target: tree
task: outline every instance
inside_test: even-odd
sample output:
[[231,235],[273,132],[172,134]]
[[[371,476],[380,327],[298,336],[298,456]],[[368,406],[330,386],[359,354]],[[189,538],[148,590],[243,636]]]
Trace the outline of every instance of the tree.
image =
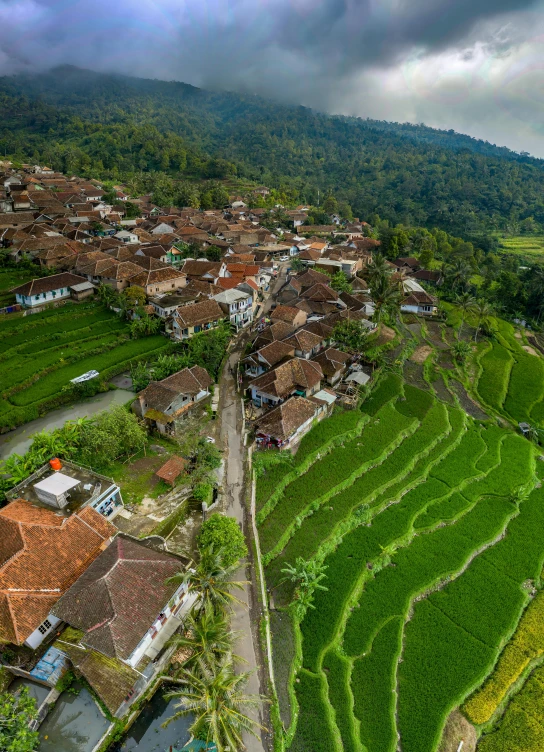
[[209,607],[215,613],[224,612],[232,608],[234,604],[241,604],[241,602],[231,591],[236,589],[243,590],[244,582],[233,579],[237,565],[225,566],[221,552],[202,551],[200,561],[193,570],[185,569],[170,578],[167,582],[179,585],[186,584],[189,592],[196,594],[195,610],[198,615]]
[[178,650],[190,652],[183,664],[184,669],[194,665],[203,660],[208,665],[212,665],[231,653],[233,641],[236,637],[236,633],[230,630],[227,615],[221,612],[216,613],[208,607],[201,612],[198,619],[193,612],[185,619],[183,633],[175,635],[170,642]]
[[368,333],[360,321],[351,319],[343,319],[336,324],[332,333],[332,338],[337,344],[341,348],[352,354],[359,354],[365,352],[368,346]]
[[341,269],[332,276],[331,283],[331,287],[339,293],[343,292],[350,293],[352,292],[352,286],[349,281],[345,273]]
[[474,297],[467,292],[463,292],[463,293],[455,297],[455,302],[459,309],[461,314],[461,322],[457,334],[458,339],[460,339],[463,327],[465,320],[467,314],[473,311],[476,301]]
[[105,306],[111,307],[115,307],[118,301],[119,296],[116,290],[107,284],[101,283],[98,288],[98,294],[101,301]]
[[288,565],[280,571],[285,576],[281,582],[289,581],[295,586],[295,590],[292,605],[295,616],[299,621],[302,620],[308,608],[314,608],[313,601],[316,590],[328,590],[325,586],[321,584],[322,580],[326,578],[325,572],[327,568],[323,563],[313,559],[306,561],[301,557],[297,557],[294,565]]
[[30,752],[38,748],[39,740],[38,733],[29,729],[30,722],[36,719],[38,714],[35,699],[30,697],[27,687],[23,687],[18,693],[0,692],[0,749],[4,752]]
[[290,265],[291,269],[295,272],[299,272],[302,271],[306,269],[306,265],[303,260],[301,260],[297,255],[290,260]]
[[458,259],[452,264],[446,267],[445,272],[445,279],[446,285],[450,287],[454,292],[460,289],[465,289],[472,274],[472,270],[469,264],[464,259]]
[[141,287],[135,285],[125,289],[122,295],[125,299],[133,308],[145,305],[146,301],[146,295],[145,290]]
[[371,296],[375,306],[375,313],[373,318],[376,322],[380,322],[386,317],[395,318],[398,316],[402,299],[402,290],[400,282],[393,280],[389,275],[381,275],[370,284]]
[[155,316],[151,316],[140,309],[136,309],[139,318],[132,320],[130,327],[131,336],[135,338],[156,334],[160,331],[162,324],[161,319]]
[[366,277],[370,285],[382,277],[389,276],[392,272],[391,268],[386,259],[382,254],[375,254],[372,259],[372,263],[367,266],[366,273]]
[[452,344],[451,348],[450,348],[455,360],[459,363],[464,363],[470,354],[472,350],[470,343],[462,340],[457,340]]
[[237,564],[239,560],[246,557],[248,552],[243,534],[235,518],[214,513],[203,524],[197,539],[198,546],[200,551],[210,551],[214,553],[221,552],[225,566],[231,566]]
[[487,301],[483,299],[475,301],[472,309],[477,318],[477,325],[474,338],[476,343],[481,327],[484,326],[487,331],[491,328],[494,310],[492,305]]
[[329,194],[324,201],[322,207],[323,211],[330,215],[338,212],[338,204],[335,198],[332,194]]
[[243,690],[249,679],[250,672],[235,673],[232,662],[224,658],[218,665],[211,666],[203,660],[199,660],[197,666],[191,671],[182,669],[180,677],[181,688],[165,694],[166,699],[178,699],[177,712],[165,722],[165,726],[181,717],[190,716],[194,719],[190,727],[190,733],[196,738],[216,745],[218,752],[224,752],[245,749],[242,738],[244,730],[257,737],[257,729],[263,728],[258,723],[247,716],[246,711],[260,706],[264,698],[258,696],[245,694]]
[[123,456],[129,456],[143,449],[147,440],[147,434],[145,428],[139,424],[137,417],[122,406],[116,406],[109,410],[98,414],[92,421],[82,427],[79,441],[82,461],[90,465],[108,465]]

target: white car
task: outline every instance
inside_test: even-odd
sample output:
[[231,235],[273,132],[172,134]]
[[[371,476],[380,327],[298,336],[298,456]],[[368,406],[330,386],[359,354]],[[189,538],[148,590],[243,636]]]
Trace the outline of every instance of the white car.
[[289,261],[289,256],[283,256],[279,258],[280,262],[284,262]]
[[209,436],[207,436],[205,440],[206,440],[206,442],[211,444],[215,444],[215,439],[213,437]]

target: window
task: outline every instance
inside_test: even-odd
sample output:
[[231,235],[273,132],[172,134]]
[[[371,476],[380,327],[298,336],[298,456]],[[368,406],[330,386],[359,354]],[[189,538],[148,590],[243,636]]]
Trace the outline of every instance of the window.
[[51,622],[47,619],[38,627],[38,632],[39,630],[40,634],[45,635],[52,626]]

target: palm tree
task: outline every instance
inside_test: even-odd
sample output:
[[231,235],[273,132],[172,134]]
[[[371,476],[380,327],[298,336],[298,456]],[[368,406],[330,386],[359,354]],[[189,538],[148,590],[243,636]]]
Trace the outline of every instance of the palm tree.
[[394,280],[388,275],[380,275],[374,279],[370,286],[371,296],[375,306],[375,312],[373,319],[377,322],[382,321],[385,316],[396,318],[399,312],[402,299],[402,290],[400,282]]
[[167,583],[180,584],[187,584],[189,592],[196,593],[195,607],[198,614],[204,611],[208,606],[216,613],[230,609],[235,603],[239,604],[243,603],[231,593],[233,589],[243,590],[244,582],[234,580],[233,575],[238,565],[226,567],[223,563],[223,553],[221,549],[215,553],[209,550],[202,553],[200,561],[194,569],[184,570],[168,579]]
[[381,254],[375,254],[372,259],[372,263],[367,266],[366,275],[370,285],[371,284],[381,277],[388,276],[391,274],[391,269],[385,257]]
[[250,672],[235,673],[232,662],[224,659],[217,665],[211,666],[201,659],[193,671],[183,670],[179,681],[181,688],[164,694],[166,699],[178,699],[177,712],[164,723],[164,727],[181,717],[192,716],[194,720],[189,729],[193,737],[216,745],[218,752],[225,752],[245,749],[242,736],[245,731],[258,738],[258,729],[265,728],[247,715],[246,711],[260,706],[265,698],[255,695],[244,694],[243,690],[250,676]]
[[460,288],[465,288],[472,274],[472,269],[466,261],[462,259],[457,259],[453,264],[446,268],[445,275],[446,281],[454,292],[455,291]]
[[487,300],[476,300],[472,309],[477,317],[477,324],[474,341],[476,342],[480,330],[483,325],[489,328],[491,324],[492,318],[494,311],[493,307]]
[[235,632],[229,629],[229,623],[225,613],[214,613],[209,605],[202,610],[198,619],[193,613],[184,621],[185,632],[173,636],[170,642],[176,649],[189,652],[189,654],[183,665],[185,669],[196,664],[200,661],[204,661],[208,665],[212,665],[231,653],[233,643],[237,636]]
[[456,297],[455,302],[460,310],[461,314],[461,323],[457,335],[458,339],[460,339],[461,334],[467,313],[473,311],[476,303],[475,298],[467,292],[464,292],[457,296]]
[[110,286],[106,284],[101,283],[98,288],[98,294],[100,299],[103,304],[109,307],[113,307],[117,301],[118,295],[116,291]]

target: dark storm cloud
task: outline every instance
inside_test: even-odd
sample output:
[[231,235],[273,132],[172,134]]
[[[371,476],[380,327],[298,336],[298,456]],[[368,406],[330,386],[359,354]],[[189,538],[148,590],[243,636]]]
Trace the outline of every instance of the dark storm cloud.
[[[543,27],[540,0],[119,0],[114,4],[106,0],[0,0],[0,72],[42,69],[63,63],[148,77],[183,80],[200,86],[250,91],[331,111],[410,120],[425,118],[429,124],[463,129],[481,136],[478,127],[489,121],[495,139],[522,148],[517,141],[528,137],[534,151],[542,138],[532,125],[541,119],[541,104],[530,91],[531,69],[542,63],[539,39],[527,49],[527,41]],[[519,89],[503,96],[515,75],[523,77],[524,102],[519,102]],[[478,94],[472,109],[466,105]],[[518,112],[525,116],[520,128]]]

